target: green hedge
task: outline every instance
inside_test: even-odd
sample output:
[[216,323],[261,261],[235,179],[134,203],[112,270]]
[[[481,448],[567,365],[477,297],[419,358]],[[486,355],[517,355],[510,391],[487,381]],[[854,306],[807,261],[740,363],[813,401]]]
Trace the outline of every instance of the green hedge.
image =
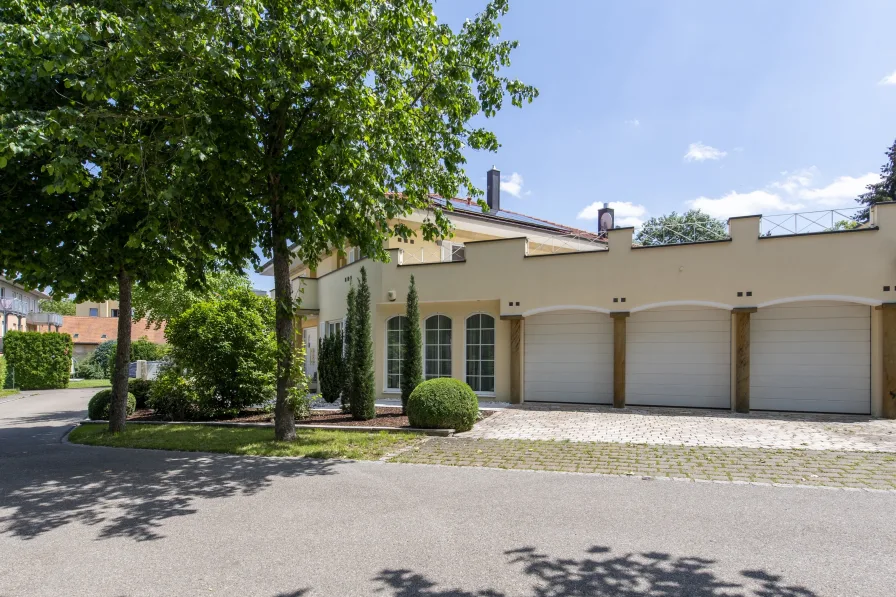
[[0,355],[0,389],[6,388],[7,370],[7,365],[5,357],[2,355]]
[[454,429],[459,432],[471,430],[478,417],[478,399],[473,390],[462,381],[451,378],[439,378],[426,381],[417,386],[408,399],[407,412],[411,426],[422,428]]
[[[112,389],[106,389],[95,394],[88,403],[88,417],[92,420],[108,420],[110,412]],[[127,415],[130,416],[135,412],[136,406],[136,400],[134,395],[129,392],[127,398]]]
[[9,367],[13,369],[15,383],[18,388],[27,390],[38,389],[55,389],[68,387],[72,361],[73,343],[69,334],[10,331],[4,338],[4,350]]

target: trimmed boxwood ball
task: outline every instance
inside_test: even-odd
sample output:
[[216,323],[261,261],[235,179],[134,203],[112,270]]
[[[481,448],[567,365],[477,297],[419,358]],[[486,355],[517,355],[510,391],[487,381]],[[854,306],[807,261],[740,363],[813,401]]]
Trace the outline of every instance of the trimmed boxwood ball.
[[130,379],[128,385],[129,392],[135,396],[137,408],[146,408],[151,391],[154,382],[152,380],[140,379]]
[[[111,388],[99,392],[94,395],[89,402],[88,407],[88,418],[94,420],[107,420],[109,417],[112,392]],[[130,416],[135,412],[136,406],[136,397],[129,391],[127,399],[127,415]]]
[[423,428],[454,429],[459,432],[471,430],[478,417],[479,411],[477,395],[465,382],[451,378],[439,378],[426,381],[417,386],[408,398],[407,411],[411,427]]

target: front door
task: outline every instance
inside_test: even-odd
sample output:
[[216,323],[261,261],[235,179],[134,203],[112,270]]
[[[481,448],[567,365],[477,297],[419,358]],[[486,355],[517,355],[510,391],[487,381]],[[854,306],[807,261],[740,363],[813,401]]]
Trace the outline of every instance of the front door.
[[309,380],[309,389],[316,390],[317,386],[318,356],[318,331],[316,327],[312,327],[303,329],[303,339],[305,350],[305,372]]

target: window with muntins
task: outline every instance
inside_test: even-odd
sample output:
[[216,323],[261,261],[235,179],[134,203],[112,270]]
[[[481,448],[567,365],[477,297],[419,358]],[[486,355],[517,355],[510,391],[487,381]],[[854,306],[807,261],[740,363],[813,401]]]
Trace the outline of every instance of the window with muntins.
[[326,323],[326,335],[329,336],[341,331],[342,329],[342,320],[334,320]]
[[479,313],[468,317],[466,321],[466,382],[475,392],[495,392],[495,385],[494,361],[495,357],[495,320],[491,315]]
[[425,323],[425,334],[424,341],[425,345],[424,372],[425,380],[442,377],[451,377],[451,319],[443,315],[435,315],[428,318]]
[[387,341],[386,352],[386,388],[390,390],[401,390],[402,353],[402,348],[404,340],[404,335],[408,329],[408,319],[404,316],[396,316],[387,320],[387,328],[386,337]]

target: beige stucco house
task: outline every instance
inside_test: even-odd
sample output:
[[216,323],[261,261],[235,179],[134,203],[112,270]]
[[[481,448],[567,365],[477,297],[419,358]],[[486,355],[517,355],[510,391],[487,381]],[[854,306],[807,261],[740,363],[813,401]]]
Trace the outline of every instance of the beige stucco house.
[[119,302],[114,300],[109,300],[100,302],[84,302],[76,304],[76,317],[102,317],[100,318],[118,317],[119,313]]
[[2,352],[2,339],[8,331],[18,331],[57,330],[62,324],[62,316],[54,313],[42,313],[39,304],[40,300],[50,298],[47,294],[36,290],[27,290],[22,286],[0,275],[0,352]]
[[[401,333],[409,324],[423,326],[425,377],[452,376],[468,382],[483,400],[535,403],[547,402],[869,414],[896,418],[896,204],[873,207],[869,224],[850,230],[811,229],[769,236],[761,234],[762,215],[730,219],[728,238],[719,241],[652,246],[634,245],[632,228],[614,228],[602,236],[500,209],[497,171],[489,172],[488,213],[464,200],[452,200],[455,236],[442,242],[388,240],[390,262],[377,263],[350,249],[345,257],[327,255],[314,272],[299,262],[292,264],[293,291],[302,298],[303,336],[309,348],[309,372],[316,367],[317,338],[344,324],[346,292],[364,266],[370,279],[377,391],[381,398],[399,394]],[[411,274],[415,279],[420,298],[421,322],[406,322],[404,302]],[[416,227],[427,215],[418,211],[405,220]]]

